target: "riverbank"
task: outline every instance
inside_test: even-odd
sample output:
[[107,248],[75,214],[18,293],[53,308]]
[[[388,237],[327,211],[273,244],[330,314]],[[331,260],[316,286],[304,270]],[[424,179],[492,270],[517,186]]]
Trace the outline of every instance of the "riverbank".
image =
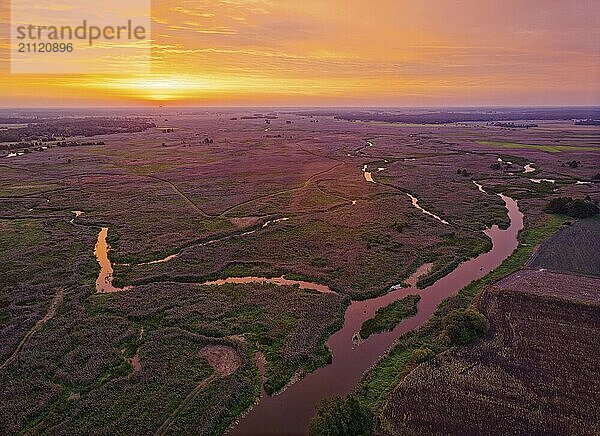
[[[473,281],[481,278],[499,266],[518,246],[517,236],[523,225],[523,217],[515,200],[501,195],[507,207],[511,223],[508,229],[503,230],[495,226],[485,231],[492,241],[492,250],[464,262],[434,284],[422,290],[416,289],[416,278],[424,272],[422,268],[409,280],[412,286],[404,288],[394,288],[388,293],[372,299],[352,302],[346,311],[343,327],[329,338],[327,343],[332,355],[331,363],[309,374],[275,397],[264,396],[254,408],[231,430],[231,434],[264,434],[305,433],[317,406],[322,399],[334,396],[345,395],[355,390],[365,371],[376,363],[402,335],[415,330],[426,323],[444,299],[459,292],[462,288]],[[421,295],[416,316],[405,319],[391,331],[372,335],[360,344],[356,344],[353,339],[365,321],[374,317],[377,310],[414,293]]]
[[[388,434],[486,434],[492,428],[496,434],[569,434],[596,435],[599,429],[597,397],[599,392],[597,331],[600,327],[600,275],[597,270],[585,275],[580,274],[578,259],[587,254],[579,246],[600,241],[600,233],[586,234],[585,225],[598,226],[599,221],[583,220],[561,228],[535,250],[525,267],[485,287],[476,297],[477,307],[489,322],[489,330],[483,338],[467,345],[453,348],[439,354],[411,371],[386,399],[380,410],[378,431]],[[573,244],[571,249],[561,251],[560,273],[556,271],[553,259],[557,246]],[[567,241],[562,235],[576,227]],[[531,260],[539,255],[537,266],[531,266]],[[575,373],[564,368],[578,368]]]
[[444,300],[439,306],[429,321],[417,331],[410,332],[401,337],[388,354],[377,362],[364,376],[356,390],[361,402],[376,412],[390,393],[410,371],[417,367],[419,363],[417,350],[429,350],[428,359],[449,348],[449,344],[445,345],[435,341],[437,337],[443,329],[443,320],[450,311],[457,308],[465,308],[471,306],[481,291],[488,285],[516,271],[522,267],[538,245],[548,238],[566,221],[563,216],[548,215],[542,226],[525,230],[519,235],[520,244],[518,248],[497,268],[482,278],[475,281],[462,288],[456,296]]

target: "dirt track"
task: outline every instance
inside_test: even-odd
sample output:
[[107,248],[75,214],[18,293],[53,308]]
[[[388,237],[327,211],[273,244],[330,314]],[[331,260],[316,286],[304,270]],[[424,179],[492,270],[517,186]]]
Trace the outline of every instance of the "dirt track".
[[21,341],[20,341],[12,355],[0,366],[0,370],[2,370],[16,360],[20,351],[26,344],[29,340],[41,327],[45,323],[53,317],[64,296],[64,289],[58,289],[51,303],[45,316],[36,322],[32,328],[27,332]]
[[218,378],[226,377],[234,373],[238,369],[241,364],[241,359],[236,350],[228,346],[222,345],[207,345],[200,350],[200,356],[206,359],[215,372],[203,380],[188,394],[174,411],[165,421],[157,431],[155,435],[162,435],[166,434],[173,422],[190,401],[203,389]]

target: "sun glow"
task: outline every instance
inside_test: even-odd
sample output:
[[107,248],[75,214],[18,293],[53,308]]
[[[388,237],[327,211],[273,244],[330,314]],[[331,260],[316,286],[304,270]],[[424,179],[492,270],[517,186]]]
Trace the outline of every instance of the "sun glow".
[[187,76],[152,76],[148,77],[114,78],[108,78],[99,83],[94,81],[87,85],[94,88],[101,88],[111,91],[115,91],[121,94],[128,94],[133,97],[156,101],[165,101],[185,98],[191,94],[200,94],[203,92],[211,92],[218,88],[218,84],[210,80],[197,77]]
[[274,89],[282,96],[300,95],[308,88],[314,93],[322,95],[330,95],[343,91],[325,80],[305,79],[284,79],[272,77],[263,77],[257,76],[251,77],[195,75],[187,74],[174,75],[170,74],[164,75],[154,74],[152,75],[127,77],[121,76],[105,76],[83,77],[69,84],[74,87],[79,88],[83,87],[95,91],[100,91],[140,101],[161,102],[195,100],[210,100],[235,96],[243,98],[257,94],[274,96]]
[[[339,105],[346,106],[511,105],[596,104],[600,96],[598,52],[600,10],[590,2],[586,7],[562,1],[559,13],[549,12],[539,17],[538,12],[546,9],[548,0],[533,0],[515,9],[500,1],[486,2],[485,8],[476,0],[449,3],[439,0],[408,2],[381,0],[375,9],[365,2],[307,0],[300,3],[257,0],[208,1],[185,7],[175,0],[152,2],[152,37],[148,39],[151,66],[140,70],[140,60],[147,55],[145,49],[125,57],[114,45],[93,44],[103,55],[87,63],[85,70],[73,67],[74,74],[13,74],[0,70],[2,103],[23,106],[56,105],[141,105],[163,102],[185,105]],[[44,61],[57,64],[57,70],[72,61],[64,57],[45,57]],[[0,59],[10,55],[0,43]],[[48,4],[59,4],[59,0],[48,0]]]

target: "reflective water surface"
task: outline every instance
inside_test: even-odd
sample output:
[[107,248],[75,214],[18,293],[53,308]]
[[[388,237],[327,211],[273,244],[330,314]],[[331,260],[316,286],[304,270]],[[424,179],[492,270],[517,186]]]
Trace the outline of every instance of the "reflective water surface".
[[[452,272],[427,288],[421,290],[415,289],[416,277],[424,272],[428,266],[424,266],[408,280],[410,287],[396,288],[383,296],[363,301],[353,301],[346,311],[343,327],[329,338],[327,344],[332,354],[332,363],[309,374],[276,396],[268,396],[263,393],[259,402],[231,429],[230,433],[239,435],[262,434],[305,434],[316,407],[323,398],[348,394],[358,383],[363,373],[377,361],[402,334],[422,326],[431,316],[441,301],[457,292],[472,281],[482,277],[500,265],[514,250],[518,246],[517,234],[523,227],[523,215],[519,210],[516,201],[504,195],[500,195],[507,207],[510,220],[510,227],[503,231],[495,225],[485,231],[486,235],[491,239],[493,246],[491,250],[461,264]],[[377,309],[406,296],[417,293],[421,295],[417,315],[403,321],[392,331],[373,335],[359,345],[353,342],[353,336],[360,328],[363,322],[373,317]]]

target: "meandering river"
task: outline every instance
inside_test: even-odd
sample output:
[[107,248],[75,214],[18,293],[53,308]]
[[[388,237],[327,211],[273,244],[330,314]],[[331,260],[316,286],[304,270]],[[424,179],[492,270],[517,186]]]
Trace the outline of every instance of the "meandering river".
[[[332,363],[308,374],[276,396],[267,396],[263,389],[258,403],[230,430],[231,434],[245,435],[292,434],[305,434],[316,407],[323,398],[347,394],[356,387],[364,372],[378,361],[402,334],[418,328],[427,322],[441,302],[471,282],[482,277],[499,266],[518,246],[517,234],[523,227],[523,215],[519,210],[516,200],[499,193],[505,203],[510,220],[509,229],[502,230],[495,225],[483,232],[492,240],[492,250],[460,264],[456,269],[427,288],[420,290],[416,288],[417,277],[428,271],[429,265],[423,265],[406,281],[407,287],[394,286],[384,295],[364,301],[352,301],[345,313],[343,327],[326,341],[332,355]],[[416,315],[403,321],[391,331],[373,335],[358,344],[353,339],[363,322],[373,317],[378,309],[406,296],[417,293],[421,295]],[[112,285],[112,267],[108,256],[109,246],[106,240],[109,228],[102,228],[98,236],[95,253],[101,268],[95,287],[99,293],[126,291],[131,287],[117,288]],[[328,287],[320,284],[275,278],[248,277],[223,279],[202,284],[268,282],[282,285],[296,284],[303,288],[331,292]],[[478,183],[480,191],[487,193]]]
[[[519,211],[517,202],[508,196],[500,195],[507,207],[510,220],[509,229],[501,230],[496,225],[484,231],[493,243],[492,250],[460,264],[456,269],[427,288],[419,290],[415,287],[417,276],[425,271],[426,265],[416,272],[409,281],[411,286],[406,288],[395,288],[383,296],[363,301],[353,301],[346,311],[343,327],[329,338],[327,344],[332,354],[332,363],[305,376],[280,394],[275,396],[268,396],[263,392],[259,401],[231,430],[230,434],[244,435],[293,434],[305,434],[316,407],[323,398],[347,394],[355,388],[366,370],[376,363],[402,334],[422,326],[430,318],[441,301],[452,295],[471,282],[482,277],[499,266],[514,250],[518,245],[517,234],[523,227],[523,214]],[[416,315],[403,321],[392,331],[371,336],[358,345],[353,340],[353,336],[360,328],[363,322],[374,316],[376,310],[408,295],[418,293],[421,297]]]
[[96,281],[96,293],[111,293],[123,291],[133,288],[130,286],[123,288],[118,288],[113,285],[113,270],[108,254],[110,247],[106,240],[108,233],[108,227],[103,227],[99,233],[97,242],[94,251],[95,255],[100,267],[100,271]]
[[418,203],[418,199],[412,195],[408,193],[407,194],[410,198],[413,206],[425,214],[432,217],[438,221],[444,224],[449,225],[449,223],[445,220],[441,218],[437,215],[421,207]]

